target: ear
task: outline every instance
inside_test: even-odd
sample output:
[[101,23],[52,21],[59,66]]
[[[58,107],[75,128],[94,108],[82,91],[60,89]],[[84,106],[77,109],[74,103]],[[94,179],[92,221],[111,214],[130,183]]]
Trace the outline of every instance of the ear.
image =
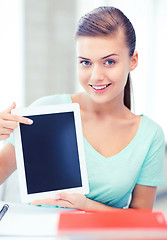
[[137,67],[138,63],[138,54],[135,50],[132,57],[131,56],[130,67],[130,71],[132,71]]

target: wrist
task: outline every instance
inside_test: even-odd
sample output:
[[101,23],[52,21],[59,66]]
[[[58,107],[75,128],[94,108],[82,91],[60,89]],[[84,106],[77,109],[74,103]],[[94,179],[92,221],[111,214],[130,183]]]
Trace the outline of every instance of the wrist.
[[102,209],[106,207],[107,207],[107,206],[103,204],[96,201],[92,200],[88,198],[87,197],[84,205],[84,209],[85,211],[98,210]]
[[84,207],[84,209],[82,209],[86,211],[91,210],[91,202],[92,200],[86,197]]
[[87,211],[102,210],[111,210],[116,209],[110,206],[108,206],[102,203],[98,202],[94,200],[92,200],[88,198],[87,197],[84,205],[84,209],[83,210]]

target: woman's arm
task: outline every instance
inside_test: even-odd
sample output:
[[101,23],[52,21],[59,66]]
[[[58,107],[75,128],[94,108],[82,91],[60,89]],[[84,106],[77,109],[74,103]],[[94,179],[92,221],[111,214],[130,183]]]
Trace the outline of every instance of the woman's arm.
[[14,146],[12,144],[8,143],[7,143],[4,148],[0,151],[0,184],[2,184],[12,173],[16,168],[16,164],[15,153]]
[[[61,207],[73,208],[81,210],[89,211],[94,210],[121,210],[118,208],[111,207],[101,203],[89,199],[84,196],[85,195],[79,194],[71,194],[63,192],[62,192],[54,199],[48,199],[35,201],[31,204],[36,205],[55,205]],[[132,194],[132,199],[130,204],[130,208],[139,209],[152,209],[155,197],[156,191],[156,187],[152,187],[140,185],[137,184],[134,189],[133,193]]]
[[156,193],[157,187],[146,186],[142,185],[136,184],[134,189],[132,193],[132,199],[129,207],[131,208],[138,209],[152,209],[154,204]]
[[80,209],[78,210],[83,210],[87,211],[92,210],[108,210],[112,208],[108,206],[103,204],[89,199],[84,195],[75,193],[71,194],[64,192],[57,194],[55,198],[56,199],[46,199],[33,201],[31,204],[34,205],[50,205],[62,207]]
[[[2,140],[7,139],[14,130],[16,128],[17,128],[19,122],[25,124],[32,124],[32,120],[31,120],[27,118],[15,115],[12,115],[11,112],[16,106],[16,105],[14,102],[9,108],[1,112],[0,113],[0,140]],[[5,145],[5,146],[0,152],[0,184],[2,184],[6,179],[16,168],[16,163],[14,146],[11,144],[9,143]]]

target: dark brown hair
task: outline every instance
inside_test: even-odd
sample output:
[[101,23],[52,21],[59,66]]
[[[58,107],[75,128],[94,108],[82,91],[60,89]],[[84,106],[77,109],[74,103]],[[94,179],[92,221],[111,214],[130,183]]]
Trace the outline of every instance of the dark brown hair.
[[[116,32],[121,29],[124,31],[126,43],[128,48],[129,48],[129,56],[132,56],[134,52],[136,43],[136,36],[135,31],[132,24],[128,18],[123,14],[123,12],[116,8],[108,6],[109,7],[103,6],[105,7],[99,7],[88,13],[80,19],[76,33],[76,37],[79,36],[106,36]],[[130,110],[131,108],[131,91],[130,72],[128,75],[127,82],[124,89],[124,103]]]

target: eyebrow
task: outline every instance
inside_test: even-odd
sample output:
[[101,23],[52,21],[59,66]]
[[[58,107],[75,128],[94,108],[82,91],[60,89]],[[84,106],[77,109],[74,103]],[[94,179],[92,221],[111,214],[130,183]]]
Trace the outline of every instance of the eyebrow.
[[[108,55],[103,57],[100,59],[105,59],[111,56],[120,56],[117,54],[110,54]],[[78,58],[80,58],[86,60],[91,60],[91,59],[79,56]]]
[[117,54],[110,54],[102,58],[103,59],[107,58],[111,56],[120,56]]
[[86,60],[91,60],[91,59],[79,56],[78,58],[80,58]]

